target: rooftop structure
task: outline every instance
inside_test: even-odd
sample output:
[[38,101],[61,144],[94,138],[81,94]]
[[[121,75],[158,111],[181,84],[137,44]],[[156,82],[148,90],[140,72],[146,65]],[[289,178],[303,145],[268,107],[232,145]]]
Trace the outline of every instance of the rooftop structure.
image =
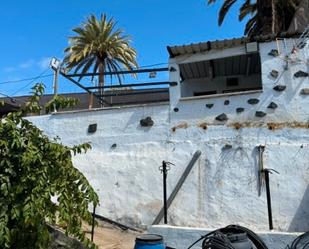
[[[107,91],[106,94],[110,94],[111,96],[106,97],[106,101],[117,107],[121,106],[136,105],[151,103],[165,102],[169,100],[169,94],[166,88],[157,88],[153,90],[149,89],[137,90],[132,89]],[[4,100],[4,106],[0,106],[0,116],[4,115],[11,111],[17,110],[25,104],[29,96],[18,96],[20,97],[8,98],[0,98],[0,100]],[[78,103],[76,106],[62,110],[60,111],[89,110],[89,93],[69,93],[67,94],[61,94],[61,96],[73,98],[78,99]],[[52,99],[54,95],[50,94],[42,97],[40,104],[43,106],[47,103]],[[101,108],[100,101],[95,98],[93,103],[92,108]],[[45,114],[43,109],[42,114]]]

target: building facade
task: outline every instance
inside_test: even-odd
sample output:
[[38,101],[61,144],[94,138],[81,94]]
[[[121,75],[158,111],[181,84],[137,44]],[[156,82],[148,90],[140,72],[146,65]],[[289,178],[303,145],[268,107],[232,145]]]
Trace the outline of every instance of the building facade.
[[[64,144],[72,145],[91,141],[92,150],[74,158],[75,165],[84,173],[99,195],[101,204],[97,209],[98,214],[128,225],[142,227],[152,224],[162,207],[162,175],[159,169],[163,160],[176,164],[170,168],[167,179],[168,195],[172,192],[195,152],[200,150],[201,154],[186,178],[168,210],[168,221],[170,225],[216,228],[233,223],[243,225],[254,230],[268,230],[268,213],[264,178],[261,174],[261,164],[278,172],[270,175],[270,186],[274,229],[280,231],[309,231],[309,141],[309,87],[308,70],[309,48],[308,44],[297,38],[276,39],[250,42],[246,39],[236,39],[172,47],[168,48],[170,54],[169,67],[170,87],[169,92],[170,100],[162,102],[91,110],[66,112],[29,118],[50,137],[59,136]],[[88,129],[91,124],[96,124],[96,130],[89,133]],[[263,153],[259,150],[263,147]]]

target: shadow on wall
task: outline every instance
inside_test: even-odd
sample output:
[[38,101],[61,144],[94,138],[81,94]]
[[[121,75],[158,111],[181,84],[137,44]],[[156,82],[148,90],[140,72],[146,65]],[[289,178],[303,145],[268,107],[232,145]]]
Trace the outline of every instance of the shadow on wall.
[[300,204],[292,220],[288,230],[290,232],[304,232],[309,231],[309,186],[307,186],[307,188],[304,194]]
[[253,150],[251,155],[253,159],[254,163],[255,176],[256,182],[256,189],[259,197],[261,194],[261,183],[259,179],[260,171],[259,173],[260,169],[259,154],[259,150],[257,145]]

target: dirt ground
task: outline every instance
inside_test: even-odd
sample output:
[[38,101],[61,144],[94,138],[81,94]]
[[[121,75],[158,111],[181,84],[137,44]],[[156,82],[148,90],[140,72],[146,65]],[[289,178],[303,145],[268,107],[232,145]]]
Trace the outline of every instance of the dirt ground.
[[[129,230],[123,230],[115,226],[111,225],[107,223],[101,223],[101,221],[99,226],[95,227],[94,238],[94,242],[98,245],[99,249],[134,249],[135,239],[139,234],[138,232],[134,232]],[[91,228],[88,226],[84,225],[83,227],[85,231],[87,231],[88,236],[90,239],[91,235]]]

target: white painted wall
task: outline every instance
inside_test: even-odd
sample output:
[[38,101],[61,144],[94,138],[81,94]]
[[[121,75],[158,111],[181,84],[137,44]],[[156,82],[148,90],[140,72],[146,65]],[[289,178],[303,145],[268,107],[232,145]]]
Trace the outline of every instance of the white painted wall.
[[[79,112],[63,113],[29,118],[50,137],[60,136],[64,144],[71,145],[90,141],[93,147],[91,151],[74,159],[75,166],[83,171],[98,193],[101,201],[98,213],[107,217],[129,225],[142,226],[151,224],[161,207],[162,191],[162,176],[158,169],[164,159],[177,165],[171,168],[168,177],[168,193],[170,193],[196,150],[202,150],[202,155],[195,166],[169,209],[169,223],[173,225],[216,228],[233,223],[237,223],[248,227],[255,231],[268,229],[267,210],[265,190],[260,197],[257,190],[258,170],[256,145],[266,145],[265,156],[265,166],[279,171],[280,175],[271,175],[271,184],[274,224],[275,230],[286,231],[302,231],[309,230],[309,192],[308,188],[309,176],[309,129],[303,126],[308,123],[309,107],[309,96],[299,95],[301,89],[309,86],[308,77],[295,79],[292,75],[299,70],[309,71],[305,63],[295,61],[277,82],[268,76],[272,69],[282,70],[284,63],[283,59],[270,57],[267,52],[276,47],[276,43],[261,43],[263,92],[246,95],[226,96],[215,98],[205,98],[181,100],[179,84],[170,88],[171,99],[170,104],[157,104]],[[154,127],[144,128],[139,125],[139,120],[150,115],[154,121]],[[215,122],[215,116],[225,112],[230,119],[225,123]],[[283,123],[281,129],[271,131],[266,127],[269,122]],[[98,123],[98,131],[91,135],[87,133],[88,124]],[[278,83],[287,85],[287,89],[280,93],[276,92],[271,88]],[[267,106],[272,100],[279,105],[278,110],[268,110]],[[255,106],[247,104],[248,98],[257,98],[261,101]],[[265,111],[268,115],[263,118],[255,117],[255,111]],[[171,81],[178,80],[177,71],[169,73]],[[236,107],[244,107],[246,111],[241,114],[235,112]],[[238,130],[233,127],[236,122],[246,126]],[[208,103],[213,103],[214,107],[210,110],[204,106]],[[233,145],[230,150],[221,149],[227,144]],[[307,45],[306,56],[298,57],[304,60],[309,58]],[[231,101],[229,105],[222,104],[227,99]],[[304,128],[292,128],[296,123]],[[171,61],[171,65],[178,69],[178,65]],[[172,111],[175,107],[179,108],[178,112]],[[112,144],[117,144],[116,148],[112,148]]]

